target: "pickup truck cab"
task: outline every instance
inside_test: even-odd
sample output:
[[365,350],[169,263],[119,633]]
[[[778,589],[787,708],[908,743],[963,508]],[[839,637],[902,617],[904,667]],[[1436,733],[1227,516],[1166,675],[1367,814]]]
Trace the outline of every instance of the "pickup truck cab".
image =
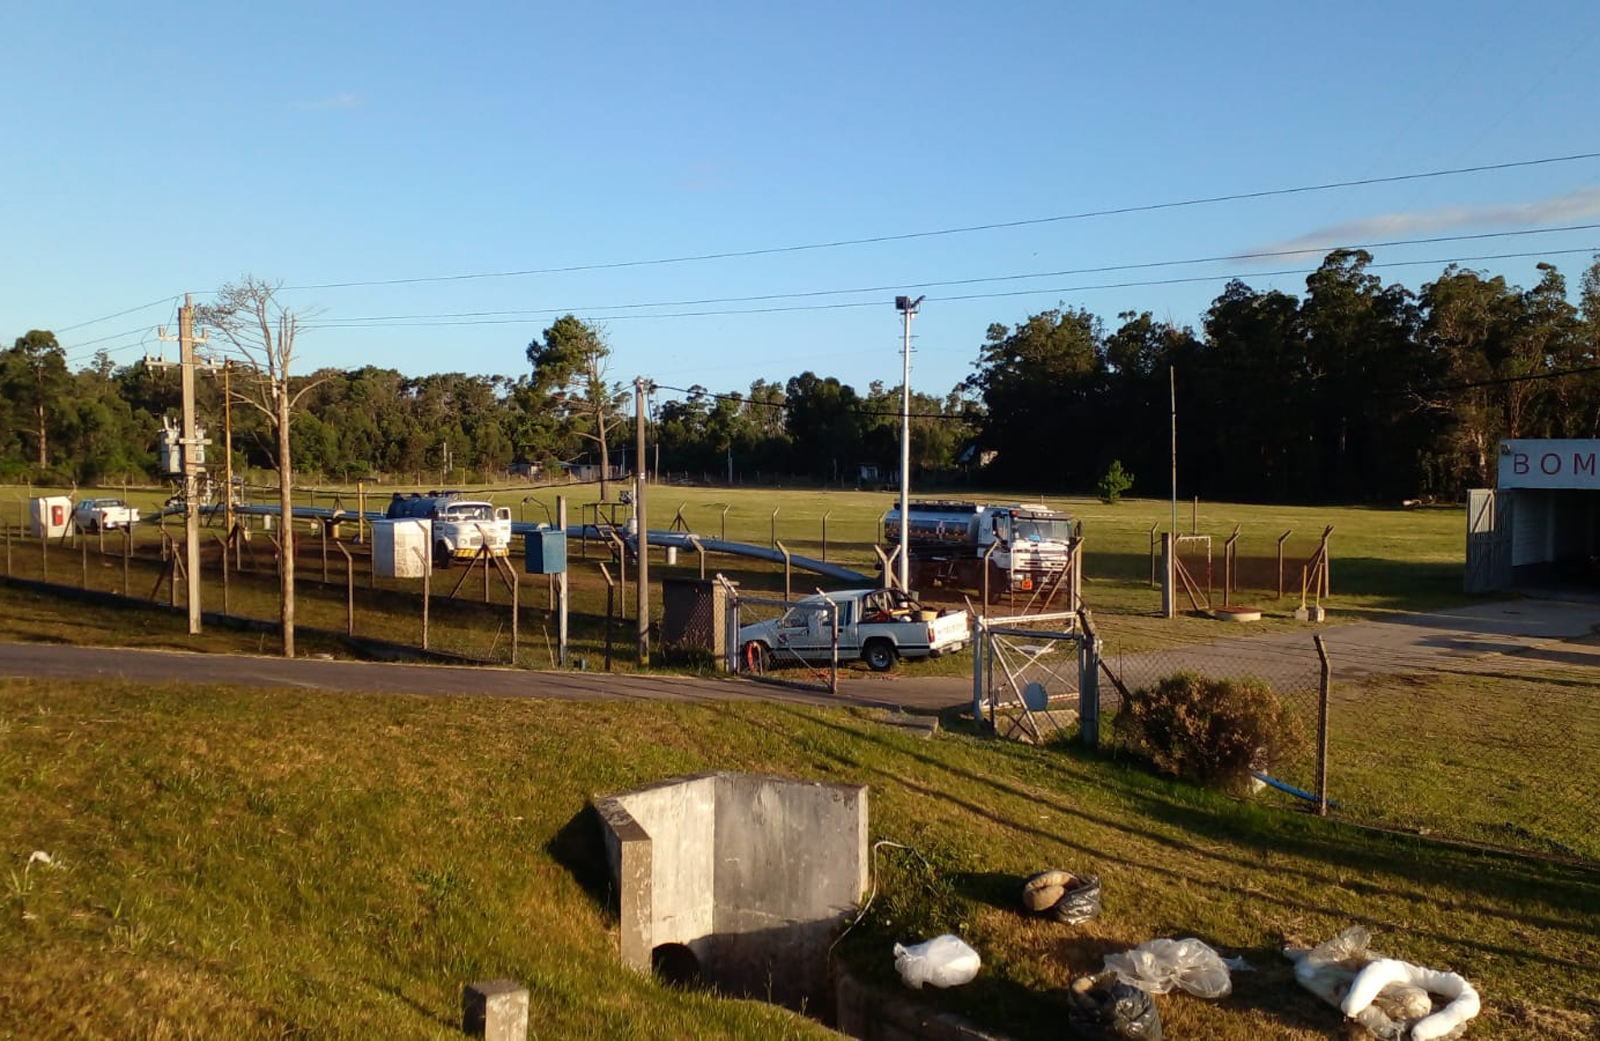
[[508,556],[511,539],[511,513],[509,507],[496,507],[487,501],[462,498],[459,492],[442,491],[407,495],[396,492],[384,515],[390,519],[428,519],[431,523],[434,563],[437,568],[448,568],[453,561],[470,561],[486,548],[492,556]]
[[74,523],[78,530],[91,533],[131,526],[139,520],[139,512],[120,498],[95,498],[80,500],[75,506],[73,516]]
[[840,661],[864,660],[873,671],[888,671],[900,659],[932,658],[960,651],[970,642],[970,622],[965,612],[956,609],[936,610],[924,608],[905,594],[891,589],[858,589],[808,597],[795,602],[783,616],[741,627],[738,639],[746,667],[759,670],[771,664],[829,661],[832,652],[833,624],[828,600],[838,609],[838,651]]

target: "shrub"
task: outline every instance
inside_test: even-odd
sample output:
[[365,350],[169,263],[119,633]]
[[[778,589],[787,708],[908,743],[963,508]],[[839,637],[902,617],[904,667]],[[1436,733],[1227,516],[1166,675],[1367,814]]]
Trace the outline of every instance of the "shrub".
[[1267,770],[1298,755],[1307,744],[1298,718],[1267,683],[1253,678],[1217,680],[1182,671],[1160,681],[1156,686],[1132,691],[1114,721],[1114,731],[1121,745],[1150,762],[1162,774],[1239,792],[1249,783],[1251,770]]
[[1098,490],[1101,501],[1108,504],[1114,504],[1120,501],[1121,494],[1133,485],[1134,475],[1125,472],[1119,460],[1113,460],[1105,473],[1098,482]]

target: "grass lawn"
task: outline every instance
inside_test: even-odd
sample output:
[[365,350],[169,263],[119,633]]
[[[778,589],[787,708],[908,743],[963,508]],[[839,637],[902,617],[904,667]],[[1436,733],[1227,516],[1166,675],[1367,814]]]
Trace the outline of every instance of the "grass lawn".
[[[1223,541],[1239,526],[1239,552],[1253,581],[1234,597],[1268,612],[1252,632],[1296,627],[1289,615],[1298,602],[1298,564],[1312,553],[1325,526],[1333,525],[1331,621],[1399,610],[1433,609],[1471,602],[1459,592],[1465,521],[1461,508],[1405,510],[1278,507],[1180,503],[1179,528],[1212,535],[1213,587],[1221,600]],[[872,572],[881,516],[895,498],[889,493],[763,487],[705,488],[662,485],[651,488],[650,526],[666,529],[680,516],[689,530],[765,547],[776,539],[795,552]],[[1171,507],[1164,501],[1130,499],[1112,507],[1091,499],[1044,499],[1080,519],[1086,536],[1084,602],[1106,621],[1107,637],[1123,652],[1215,639],[1235,632],[1201,616],[1152,623],[1160,593],[1150,588],[1150,528],[1169,524]],[[405,642],[420,642],[420,580],[367,579],[364,547],[355,547],[357,634]],[[432,612],[430,646],[469,656],[509,660],[509,592],[495,579],[488,594],[498,611],[453,604]],[[575,542],[569,550],[573,652],[596,667],[603,655],[607,595],[598,564],[610,556]],[[306,533],[298,537],[299,619],[302,624],[342,631],[345,624],[345,562],[336,548],[329,549],[328,587],[322,587],[321,539]],[[101,560],[98,539],[91,537],[88,567],[73,545],[55,545],[48,552],[50,580],[114,591],[121,590],[120,538],[112,535]],[[245,560],[254,573],[236,575],[230,590],[230,611],[260,619],[277,618],[272,546],[258,531]],[[522,664],[548,667],[554,628],[545,578],[521,575]],[[782,568],[749,558],[712,554],[706,571],[727,573],[749,591],[766,596],[784,589]],[[148,598],[157,581],[160,533],[154,524],[140,526],[128,589],[133,596]],[[517,518],[534,522],[553,514],[557,489],[482,491],[512,509]],[[44,564],[37,541],[16,539],[12,545],[10,572],[32,578],[44,577]],[[634,605],[631,587],[620,592],[615,667],[628,669]],[[0,490],[0,516],[14,532],[30,488]],[[685,551],[673,568],[656,559],[651,579],[698,576],[696,555]],[[582,485],[566,488],[570,523],[579,523],[599,489]],[[796,596],[841,584],[796,569],[790,583]],[[221,583],[214,563],[205,569],[203,601],[212,610],[222,606]],[[960,674],[971,667],[965,655],[915,666],[925,673]],[[1278,539],[1283,534],[1290,595],[1277,600],[1275,559]],[[127,498],[150,514],[165,498],[160,491],[133,492]],[[451,591],[462,574],[458,569],[434,573],[435,598]],[[302,491],[297,502],[330,506],[335,490]],[[459,600],[483,599],[481,576],[466,581]],[[368,510],[382,508],[389,492],[374,490],[367,497]],[[217,554],[215,527],[201,537],[209,559]],[[1204,557],[1190,555],[1190,568],[1203,583]],[[341,490],[341,502],[354,509],[354,489]],[[174,518],[167,529],[181,540],[181,522]],[[239,643],[260,643],[259,633]]]
[[[1024,1038],[1061,1036],[1060,986],[1110,953],[1156,936],[1198,936],[1257,967],[1235,977],[1235,995],[1215,1004],[1177,995],[1157,998],[1171,1038],[1326,1038],[1339,1019],[1295,986],[1276,948],[1285,939],[1316,941],[1363,921],[1382,952],[1468,975],[1486,999],[1471,1037],[1592,1037],[1597,1024],[1600,877],[1579,869],[1352,830],[1326,821],[1200,793],[1072,752],[943,734],[925,742],[856,712],[758,704],[576,703],[0,681],[0,1036],[453,1036],[463,982],[506,974],[530,985],[537,1037],[779,1037],[817,1034],[806,1021],[764,1005],[669,989],[618,966],[615,925],[570,824],[591,795],[712,768],[869,784],[872,836],[914,845],[933,867],[884,849],[875,909],[840,947],[863,976],[893,984],[889,944],[958,930],[984,955],[985,969],[973,985],[926,998]],[[1078,928],[1020,918],[1013,901],[1021,877],[1052,865],[1102,876],[1104,915]]]

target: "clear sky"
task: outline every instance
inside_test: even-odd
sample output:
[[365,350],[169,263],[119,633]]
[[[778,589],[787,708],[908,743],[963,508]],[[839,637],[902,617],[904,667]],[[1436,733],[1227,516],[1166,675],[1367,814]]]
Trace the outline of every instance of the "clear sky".
[[[1063,303],[1115,318],[1131,309],[1194,326],[1230,276],[1293,292],[1331,246],[1544,229],[1544,233],[1373,248],[1382,278],[1417,288],[1456,258],[1535,254],[1462,263],[1531,286],[1542,257],[1576,280],[1600,244],[1600,226],[1600,158],[1076,219],[1044,218],[1364,179],[1600,153],[1600,3],[1558,0],[1535,6],[1478,2],[885,4],[823,0],[802,4],[173,4],[8,4],[0,22],[6,84],[0,98],[0,343],[34,328],[55,328],[75,368],[106,347],[119,365],[158,349],[154,326],[174,321],[174,299],[248,274],[282,282],[286,302],[317,317],[302,334],[296,367],[383,365],[407,372],[524,373],[526,343],[567,310],[607,327],[615,377],[728,391],[809,369],[856,385],[900,383],[898,293],[928,296],[914,325],[913,388],[944,394],[968,373],[987,329]],[[1316,253],[1171,266],[1138,266],[1297,248]],[[1013,222],[1012,227],[908,238],[899,236]],[[671,263],[635,263],[753,251],[753,255]],[[885,236],[888,241],[787,250]]]

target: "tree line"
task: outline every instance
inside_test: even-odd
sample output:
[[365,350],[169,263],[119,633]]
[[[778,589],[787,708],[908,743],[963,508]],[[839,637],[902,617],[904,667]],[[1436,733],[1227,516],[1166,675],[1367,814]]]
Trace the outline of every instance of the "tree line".
[[[1582,272],[1575,304],[1557,267],[1543,263],[1531,289],[1453,265],[1415,291],[1377,277],[1364,250],[1336,250],[1308,278],[1302,296],[1230,282],[1193,328],[1126,311],[1113,329],[1086,309],[1061,306],[989,328],[967,379],[944,395],[912,394],[913,477],[923,486],[945,480],[1064,493],[1089,493],[1114,461],[1135,476],[1133,493],[1163,496],[1167,492],[1175,404],[1181,494],[1238,501],[1365,502],[1420,498],[1456,500],[1467,487],[1493,485],[1498,441],[1504,437],[1600,437],[1600,258]],[[378,365],[285,376],[299,403],[289,439],[300,479],[352,480],[371,476],[416,483],[502,479],[514,463],[551,477],[575,461],[632,466],[634,391],[610,375],[611,347],[603,330],[569,314],[525,347],[526,366],[516,375],[433,374],[414,378]],[[733,391],[646,389],[648,467],[715,479],[805,480],[847,486],[890,478],[899,465],[900,388],[875,383],[861,391],[833,377],[807,372]],[[178,372],[136,363],[118,366],[103,352],[74,372],[52,333],[36,329],[0,352],[0,480],[84,484],[153,480],[161,419],[180,407]],[[276,469],[275,429],[258,408],[232,410],[236,468]],[[223,410],[221,379],[201,378],[196,393],[201,420],[219,443]]]

